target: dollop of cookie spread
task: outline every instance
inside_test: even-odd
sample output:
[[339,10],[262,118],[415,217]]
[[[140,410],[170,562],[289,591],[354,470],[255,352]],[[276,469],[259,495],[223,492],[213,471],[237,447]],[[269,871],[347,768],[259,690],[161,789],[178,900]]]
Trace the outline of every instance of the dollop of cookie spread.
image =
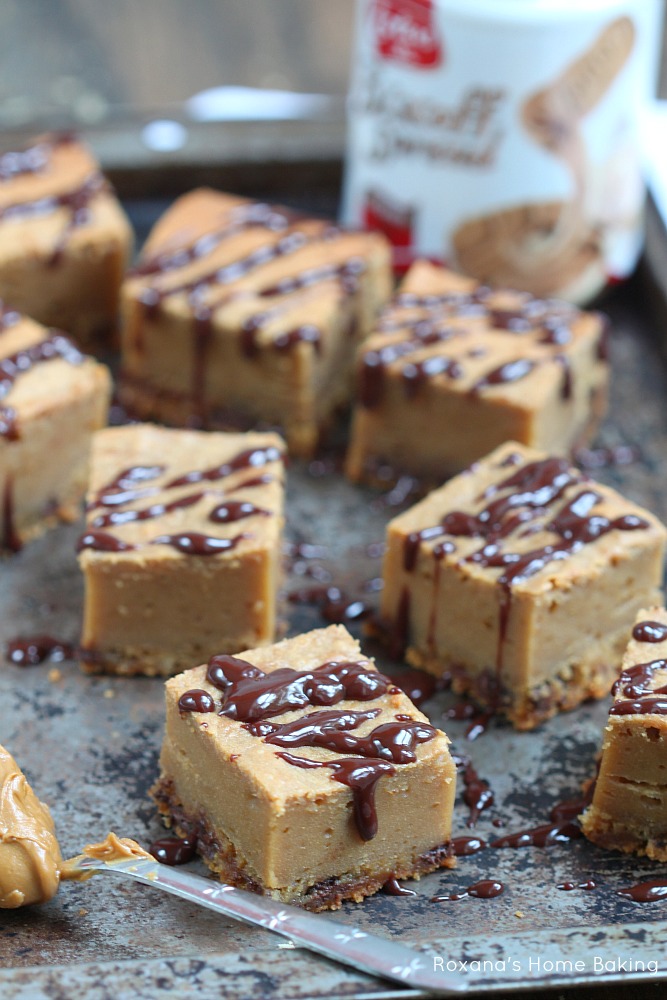
[[155,861],[156,860],[135,841],[129,838],[120,838],[114,833],[110,831],[104,841],[98,843],[86,845],[81,855],[63,862],[61,873],[61,879],[66,880],[85,881],[95,874],[95,870],[81,871],[77,870],[77,862],[80,858],[85,857],[102,862],[111,863],[131,859]]
[[15,908],[29,904],[46,902],[52,898],[58,890],[62,859],[51,814],[47,806],[38,799],[12,755],[0,745],[0,908]]

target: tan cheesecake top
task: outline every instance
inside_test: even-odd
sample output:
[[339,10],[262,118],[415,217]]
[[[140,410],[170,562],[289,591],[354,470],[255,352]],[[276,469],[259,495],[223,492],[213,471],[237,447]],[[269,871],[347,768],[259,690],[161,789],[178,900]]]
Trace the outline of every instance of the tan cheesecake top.
[[397,548],[404,571],[413,571],[421,558],[442,559],[469,577],[492,579],[506,591],[517,589],[535,594],[570,585],[573,581],[599,572],[623,552],[646,546],[664,547],[667,531],[655,516],[633,504],[613,490],[588,478],[564,459],[552,457],[510,441],[393,520],[389,525],[390,551],[387,558],[397,559]]
[[355,293],[366,272],[389,271],[389,246],[381,234],[342,230],[328,221],[306,218],[284,208],[258,203],[208,189],[198,189],[178,199],[152,230],[138,266],[124,283],[124,299],[139,302],[151,316],[163,310],[209,323],[214,316],[230,328],[243,328],[242,351],[252,357],[260,345],[271,342],[276,349],[286,349],[299,342],[309,342],[319,349],[320,338],[340,300]]
[[667,731],[667,611],[662,606],[639,610],[623,660],[621,673],[613,688],[614,702],[610,710],[610,723],[616,719],[619,725],[636,716],[651,716],[651,725]]
[[586,350],[603,375],[606,370],[607,319],[600,314],[583,312],[565,302],[538,299],[526,293],[503,289],[493,290],[471,279],[420,260],[412,266],[393,302],[379,319],[378,331],[365,341],[359,356],[359,396],[361,405],[370,409],[382,403],[386,372],[401,376],[407,397],[415,396],[423,382],[444,382],[451,391],[503,399],[520,407],[539,404],[555,384],[566,402],[572,394],[571,359]]
[[282,524],[284,442],[277,434],[231,434],[167,429],[147,424],[105,429],[95,435],[91,463],[91,473],[86,530],[79,540],[80,559],[84,562],[93,559],[165,560],[194,556],[230,559],[277,543]]
[[12,756],[0,745],[0,908],[16,908],[28,904],[45,902],[52,898],[58,889],[62,860],[53,822],[48,807],[38,799]]
[[106,398],[110,393],[110,377],[107,369],[93,359],[82,354],[70,340],[59,331],[45,327],[0,302],[0,439],[15,440],[21,437],[23,421],[33,420],[81,396],[94,393]]
[[449,754],[447,736],[433,727],[391,680],[378,672],[343,626],[330,626],[264,648],[247,651],[236,657],[222,656],[167,681],[168,728],[172,741],[178,742],[180,729],[198,732],[201,739],[213,741],[220,761],[241,769],[260,795],[271,801],[278,814],[295,798],[320,802],[344,785],[352,790],[356,825],[362,840],[370,840],[378,829],[373,790],[383,776],[409,772],[410,765],[434,759],[449,765],[448,781],[454,781],[455,769]]

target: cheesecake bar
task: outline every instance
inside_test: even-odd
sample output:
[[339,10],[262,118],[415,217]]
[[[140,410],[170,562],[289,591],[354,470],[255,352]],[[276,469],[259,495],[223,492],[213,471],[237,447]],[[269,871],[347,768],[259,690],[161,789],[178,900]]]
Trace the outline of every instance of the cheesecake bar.
[[93,433],[106,423],[112,381],[106,367],[83,355],[67,337],[57,331],[48,329],[0,303],[0,495],[2,532],[0,548],[16,552],[26,542],[60,521],[75,521],[78,517],[87,482],[90,444]]
[[509,439],[562,455],[591,436],[606,408],[608,369],[606,357],[607,320],[598,313],[583,313],[567,303],[538,299],[526,293],[489,288],[424,260],[412,266],[391,305],[384,311],[374,332],[359,348],[356,366],[357,398],[346,470],[351,480],[377,481],[379,471],[413,475],[435,486]]
[[315,449],[321,429],[350,397],[353,359],[358,342],[370,332],[378,311],[390,294],[390,250],[380,234],[343,231],[329,222],[306,218],[284,209],[201,188],[178,199],[155,226],[146,243],[138,267],[127,277],[122,290],[122,356],[121,401],[134,414],[173,425],[210,426],[282,427],[292,454],[309,455]]
[[283,441],[274,434],[228,434],[168,429],[150,425],[133,425],[102,430],[94,438],[86,528],[77,545],[85,584],[82,662],[87,670],[124,674],[170,675],[217,652],[271,642],[275,637],[283,519]]
[[0,298],[45,325],[60,328],[86,346],[117,327],[120,287],[132,245],[131,227],[99,165],[87,147],[70,134],[42,136],[24,150],[0,152]]
[[614,699],[604,733],[599,772],[591,804],[581,818],[582,829],[588,839],[603,847],[647,856],[656,860],[667,861],[667,611],[662,607],[651,607],[638,613],[623,660],[621,674],[613,686]]
[[381,888],[389,879],[415,877],[453,862],[449,845],[456,774],[447,737],[432,726],[390,679],[379,673],[343,626],[332,626],[233,656],[216,655],[207,663],[169,680],[166,685],[166,731],[160,759],[161,775],[152,793],[160,811],[179,835],[195,836],[204,861],[225,882],[314,910],[336,908],[345,900],[359,900]]
[[585,699],[606,694],[620,662],[628,630],[638,609],[659,599],[667,530],[656,518],[607,487],[593,481],[563,460],[509,441],[388,524],[380,618],[397,653],[406,648],[409,662],[439,676],[451,674],[455,690],[468,692],[489,712],[502,711],[518,729],[529,729],[560,710],[572,708]]

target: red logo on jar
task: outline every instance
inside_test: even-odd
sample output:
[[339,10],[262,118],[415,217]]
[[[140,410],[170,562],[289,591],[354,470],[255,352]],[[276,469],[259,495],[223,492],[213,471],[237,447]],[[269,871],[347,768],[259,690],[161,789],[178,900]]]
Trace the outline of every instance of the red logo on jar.
[[433,0],[375,0],[374,13],[377,52],[382,58],[399,61],[416,67],[429,68],[437,66],[442,62],[443,50],[434,21]]

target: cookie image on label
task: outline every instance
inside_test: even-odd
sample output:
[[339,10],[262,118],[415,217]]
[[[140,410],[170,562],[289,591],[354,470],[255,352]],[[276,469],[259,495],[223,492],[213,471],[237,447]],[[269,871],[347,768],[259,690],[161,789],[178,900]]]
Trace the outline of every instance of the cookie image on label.
[[604,234],[611,220],[593,218],[586,209],[588,189],[592,173],[582,122],[601,102],[630,57],[635,41],[635,28],[629,17],[620,17],[605,27],[586,51],[570,63],[552,83],[529,96],[521,105],[521,123],[536,144],[561,161],[571,178],[572,198],[509,206],[484,216],[465,220],[453,233],[451,238],[457,264],[468,273],[489,283],[519,287],[540,296],[560,295],[582,298],[605,281]]

